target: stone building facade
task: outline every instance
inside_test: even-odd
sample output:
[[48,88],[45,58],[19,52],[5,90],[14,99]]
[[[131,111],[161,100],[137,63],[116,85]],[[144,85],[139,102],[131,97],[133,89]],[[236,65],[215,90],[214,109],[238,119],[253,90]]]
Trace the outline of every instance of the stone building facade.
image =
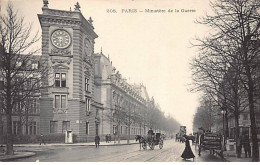
[[38,15],[42,30],[42,55],[48,62],[48,68],[50,68],[50,73],[43,84],[47,84],[48,88],[42,91],[42,94],[40,100],[40,116],[41,120],[40,125],[40,132],[44,134],[55,133],[64,133],[65,130],[72,130],[77,137],[77,141],[86,141],[94,138],[94,136],[100,132],[100,118],[96,112],[100,112],[103,110],[103,106],[100,101],[98,94],[95,89],[94,78],[94,55],[93,53],[95,40],[98,36],[94,31],[91,18],[87,21],[81,13],[79,4],[77,4],[74,11],[66,11],[51,9],[50,10],[46,4],[42,9],[42,14]]
[[145,86],[141,84],[137,85],[133,85],[129,84],[123,76],[116,69],[112,64],[109,58],[107,57],[102,53],[95,54],[95,81],[97,88],[101,94],[101,101],[104,107],[103,116],[102,120],[103,120],[102,130],[103,135],[107,134],[119,136],[124,139],[128,139],[127,135],[128,136],[132,137],[132,135],[140,134],[142,135],[147,133],[149,127],[151,126],[149,120],[151,116],[150,115],[149,111],[151,108],[150,104],[150,99],[147,93]]
[[[87,20],[82,14],[78,2],[75,6],[74,11],[68,11],[52,9],[48,7],[48,1],[44,1],[44,5],[42,9],[42,14],[38,14],[38,18],[42,29],[42,52],[40,65],[48,68],[49,73],[43,79],[41,83],[44,87],[37,96],[32,103],[35,113],[29,115],[31,123],[29,130],[31,135],[38,135],[42,134],[56,136],[64,135],[65,131],[71,131],[75,135],[74,141],[80,142],[93,141],[95,136],[98,135],[103,139],[109,134],[115,138],[124,139],[132,138],[137,134],[146,134],[149,128],[154,126],[152,121],[153,117],[151,111],[157,109],[153,98],[149,98],[146,88],[143,84],[129,84],[115,68],[109,58],[105,56],[102,52],[94,54],[94,50],[95,40],[98,36],[94,30],[91,17]],[[18,127],[17,116],[12,116],[13,124],[13,135],[17,132]],[[1,113],[0,131],[4,133],[4,120],[2,120],[3,113]]]

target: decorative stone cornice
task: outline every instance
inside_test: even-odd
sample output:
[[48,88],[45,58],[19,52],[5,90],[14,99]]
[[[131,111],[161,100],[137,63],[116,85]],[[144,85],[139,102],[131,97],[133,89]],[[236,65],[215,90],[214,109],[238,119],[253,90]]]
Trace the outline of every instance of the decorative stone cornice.
[[51,54],[56,55],[68,55],[66,56],[71,55],[71,51],[68,49],[58,49],[54,48],[52,49],[51,50]]

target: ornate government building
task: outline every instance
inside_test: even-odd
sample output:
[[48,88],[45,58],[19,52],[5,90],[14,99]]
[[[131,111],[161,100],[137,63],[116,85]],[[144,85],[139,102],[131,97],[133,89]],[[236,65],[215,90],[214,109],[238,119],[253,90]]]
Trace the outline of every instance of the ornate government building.
[[35,122],[37,128],[34,134],[61,134],[70,129],[76,137],[76,141],[93,141],[95,135],[99,135],[102,139],[107,134],[119,136],[122,140],[137,134],[145,134],[150,126],[152,126],[150,112],[151,108],[156,108],[154,100],[149,98],[145,86],[141,84],[137,85],[130,85],[115,68],[109,58],[102,53],[94,54],[94,48],[95,40],[98,36],[94,30],[91,17],[87,20],[82,14],[78,2],[75,6],[74,11],[67,11],[52,9],[48,8],[46,1],[42,9],[42,14],[38,14],[39,21],[42,29],[42,58],[49,63],[44,64],[50,69],[50,74],[44,80],[42,84],[49,87],[43,90],[39,99],[39,115]]

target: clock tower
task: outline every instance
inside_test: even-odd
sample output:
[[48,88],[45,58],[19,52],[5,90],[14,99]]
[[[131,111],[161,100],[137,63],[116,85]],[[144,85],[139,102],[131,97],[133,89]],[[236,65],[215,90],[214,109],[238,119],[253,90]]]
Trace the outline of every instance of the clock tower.
[[[94,31],[91,16],[87,21],[81,13],[79,3],[76,4],[74,11],[68,11],[52,9],[48,8],[48,0],[43,0],[44,5],[42,9],[42,14],[38,14],[38,16],[42,30],[42,56],[43,58],[42,65],[46,65],[49,69],[49,73],[42,83],[49,88],[43,89],[41,93],[40,106],[41,111],[40,114],[40,132],[44,134],[63,133],[68,130],[72,131],[77,136],[77,140],[85,142],[89,135],[95,134],[95,132],[88,131],[91,126],[91,113],[92,109],[96,109],[96,102],[94,99],[94,60],[93,53],[95,40],[98,36]],[[98,123],[93,123],[94,128]]]

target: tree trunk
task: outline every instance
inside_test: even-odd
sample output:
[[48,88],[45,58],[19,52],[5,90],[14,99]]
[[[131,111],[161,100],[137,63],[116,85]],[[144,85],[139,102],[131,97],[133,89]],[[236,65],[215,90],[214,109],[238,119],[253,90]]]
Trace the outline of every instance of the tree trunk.
[[[13,143],[12,126],[12,104],[11,106],[12,101],[11,96],[12,96],[11,91],[11,78],[10,69],[6,69],[8,70],[6,77],[7,88],[6,91],[6,120],[7,124],[6,137],[6,155],[13,155]],[[10,68],[9,62],[7,65],[7,68]],[[8,55],[8,60],[6,61],[10,61],[10,60]]]
[[128,127],[128,137],[127,144],[130,144],[130,124]]
[[119,122],[118,127],[118,144],[120,144],[120,131],[121,131],[120,127],[121,127]]
[[255,118],[254,103],[254,83],[252,77],[251,69],[248,63],[248,59],[245,47],[244,45],[245,64],[246,75],[248,80],[248,91],[247,89],[248,95],[249,107],[251,127],[252,146],[252,161],[254,162],[258,162],[259,160],[259,151],[257,135],[257,130]]
[[11,113],[7,113],[9,114],[6,114],[7,126],[6,146],[6,155],[11,155],[15,154],[13,152],[13,143],[12,128],[12,117]]
[[249,84],[248,97],[249,95],[249,104],[250,116],[251,128],[252,144],[252,161],[254,162],[258,162],[259,160],[259,151],[257,135],[257,130],[255,118],[254,105],[253,88],[252,81],[248,81],[252,83]]
[[241,147],[240,140],[241,140],[239,136],[240,131],[239,130],[239,118],[238,120],[239,115],[237,111],[238,110],[234,110],[237,112],[234,113],[235,119],[235,133],[236,147],[236,153],[238,158],[242,157],[241,156]]
[[228,122],[228,113],[226,109],[225,120],[225,125],[226,131],[225,129],[226,133],[225,131],[226,137],[227,139],[229,137],[229,133]]

